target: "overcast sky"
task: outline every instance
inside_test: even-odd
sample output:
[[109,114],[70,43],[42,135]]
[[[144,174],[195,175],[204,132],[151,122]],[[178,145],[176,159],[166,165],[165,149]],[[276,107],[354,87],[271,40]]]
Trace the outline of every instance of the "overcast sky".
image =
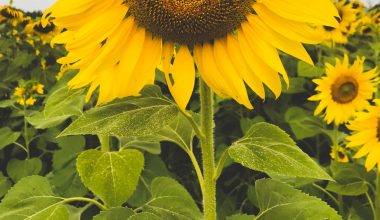
[[[57,0],[14,0],[14,3],[13,3],[16,8],[19,8],[28,11],[40,10],[44,10],[55,2]],[[363,2],[365,2],[367,4],[373,5],[380,2],[380,0],[363,0]],[[4,5],[9,3],[9,0],[0,0],[0,5]],[[312,1],[314,0],[309,0]],[[79,1],[81,0],[77,0]]]

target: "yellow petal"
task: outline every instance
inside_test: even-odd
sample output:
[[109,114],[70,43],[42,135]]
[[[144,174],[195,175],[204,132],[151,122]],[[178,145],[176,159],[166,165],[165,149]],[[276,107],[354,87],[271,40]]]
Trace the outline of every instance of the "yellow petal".
[[185,111],[188,103],[190,99],[194,88],[195,80],[195,69],[194,65],[193,58],[187,46],[181,46],[176,56],[172,67],[170,73],[165,71],[165,77],[170,91],[174,99],[182,111]]

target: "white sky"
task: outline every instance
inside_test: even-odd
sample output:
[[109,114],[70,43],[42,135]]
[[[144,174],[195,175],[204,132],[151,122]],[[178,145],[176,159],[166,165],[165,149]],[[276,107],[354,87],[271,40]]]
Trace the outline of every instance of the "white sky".
[[[14,0],[14,1],[13,5],[17,8],[27,11],[44,10],[55,2],[57,0]],[[375,4],[380,2],[380,0],[361,0],[364,2],[368,5],[375,5]],[[0,5],[4,5],[9,3],[9,0],[0,0]],[[314,0],[309,0],[312,1]],[[79,1],[81,0],[77,0]]]

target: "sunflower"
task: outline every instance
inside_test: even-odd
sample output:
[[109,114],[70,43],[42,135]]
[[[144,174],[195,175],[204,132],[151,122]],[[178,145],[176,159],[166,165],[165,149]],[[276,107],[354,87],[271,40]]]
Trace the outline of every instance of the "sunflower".
[[345,163],[349,162],[349,158],[346,152],[344,147],[338,146],[332,146],[331,148],[330,157],[334,160],[341,163]]
[[66,29],[51,42],[64,44],[69,54],[57,61],[68,69],[80,69],[79,73],[68,83],[73,89],[90,85],[87,98],[99,87],[98,104],[105,103],[117,98],[138,95],[144,85],[154,83],[156,66],[162,66],[171,94],[182,110],[186,108],[194,88],[196,68],[202,79],[221,97],[231,97],[248,108],[252,108],[246,89],[245,82],[260,98],[265,98],[264,85],[268,86],[278,98],[281,92],[281,82],[278,72],[288,84],[287,74],[279,57],[277,49],[312,64],[312,61],[301,43],[317,44],[324,38],[310,24],[317,25],[338,26],[334,16],[339,16],[331,0],[316,0],[311,4],[308,0],[136,0],[59,0],[43,14],[43,22],[54,19],[55,24]]
[[14,26],[16,26],[18,23],[23,21],[24,19],[24,14],[21,10],[8,6],[0,6],[0,22],[4,21],[8,21]]
[[40,20],[37,21],[33,22],[32,22],[26,25],[25,28],[26,32],[37,35],[41,40],[42,44],[45,44],[50,42],[53,37],[61,32],[61,29],[57,27],[56,26],[53,22],[49,21],[47,21],[43,27]]
[[340,17],[336,17],[336,19],[339,23],[339,27],[321,26],[317,27],[320,32],[325,36],[325,41],[336,43],[341,43],[345,44],[348,40],[348,36],[349,36],[356,32],[358,15],[363,11],[363,5],[357,2],[349,2],[346,0],[340,0],[335,3],[339,13]]
[[336,59],[336,66],[326,63],[326,75],[320,79],[312,80],[318,85],[316,89],[319,93],[309,98],[310,101],[321,101],[315,111],[315,115],[319,114],[325,109],[325,119],[329,125],[333,121],[338,125],[347,122],[354,113],[363,109],[369,104],[368,100],[372,98],[374,92],[377,91],[378,77],[377,68],[375,68],[366,72],[363,72],[363,65],[365,58],[357,58],[351,67],[347,54],[345,54],[342,62],[338,59]]
[[347,139],[349,142],[346,146],[352,148],[361,147],[358,151],[354,156],[354,158],[359,158],[363,157],[367,155],[367,158],[365,164],[367,171],[371,170],[372,168],[380,162],[380,100],[378,99],[374,101],[376,105],[374,106],[369,106],[365,111],[357,113],[355,119],[349,122],[347,126],[352,132],[351,136],[348,136]]

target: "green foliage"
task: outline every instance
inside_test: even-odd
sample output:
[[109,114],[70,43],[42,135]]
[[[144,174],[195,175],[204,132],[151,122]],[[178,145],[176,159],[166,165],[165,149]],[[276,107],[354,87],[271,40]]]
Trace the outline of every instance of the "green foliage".
[[17,141],[21,134],[20,132],[13,132],[10,128],[6,127],[2,127],[4,128],[0,128],[0,149],[1,149]]
[[127,208],[123,208],[119,207],[120,208],[112,208],[106,211],[103,211],[99,214],[95,216],[94,215],[94,220],[121,220],[130,219],[128,218],[135,214],[133,211]]
[[153,180],[150,187],[152,195],[151,199],[143,206],[143,210],[153,213],[163,219],[171,220],[190,219],[201,219],[202,215],[190,194],[179,183],[172,179],[165,177],[158,177]]
[[244,137],[232,144],[228,151],[231,158],[242,165],[251,169],[265,172],[271,174],[299,177],[307,177],[319,179],[331,179],[331,177],[327,174],[310,158],[297,147],[293,140],[291,140],[287,134],[276,126],[266,123],[258,123],[253,125]]
[[24,160],[13,159],[8,163],[7,168],[7,172],[10,178],[15,182],[17,182],[24,177],[39,174],[42,168],[42,161],[38,158],[33,158]]
[[61,133],[61,136],[85,134],[95,134],[104,136],[131,137],[148,135],[156,132],[172,122],[178,114],[178,110],[175,104],[163,96],[158,88],[154,86],[150,86],[143,91],[141,97],[137,97],[94,108],[86,112],[76,120],[67,128]]
[[116,152],[102,152],[95,150],[88,150],[81,153],[77,160],[77,168],[83,183],[109,207],[115,207],[120,206],[127,201],[134,191],[137,185],[139,177],[144,165],[144,157],[139,151],[130,149]]
[[68,220],[69,216],[68,211],[62,203],[63,199],[55,196],[47,179],[39,176],[30,176],[21,180],[14,186],[12,188],[4,198],[0,205],[0,219],[4,220],[9,219],[20,220],[24,219],[39,220],[45,220],[49,218],[60,220]]
[[324,202],[318,198],[310,196],[283,183],[268,179],[261,179],[256,182],[255,188],[258,204],[260,211],[256,218],[257,220],[270,219],[292,219],[296,216],[300,219],[306,219],[315,220],[326,219],[337,220],[342,218],[336,213],[336,211],[330,207]]

